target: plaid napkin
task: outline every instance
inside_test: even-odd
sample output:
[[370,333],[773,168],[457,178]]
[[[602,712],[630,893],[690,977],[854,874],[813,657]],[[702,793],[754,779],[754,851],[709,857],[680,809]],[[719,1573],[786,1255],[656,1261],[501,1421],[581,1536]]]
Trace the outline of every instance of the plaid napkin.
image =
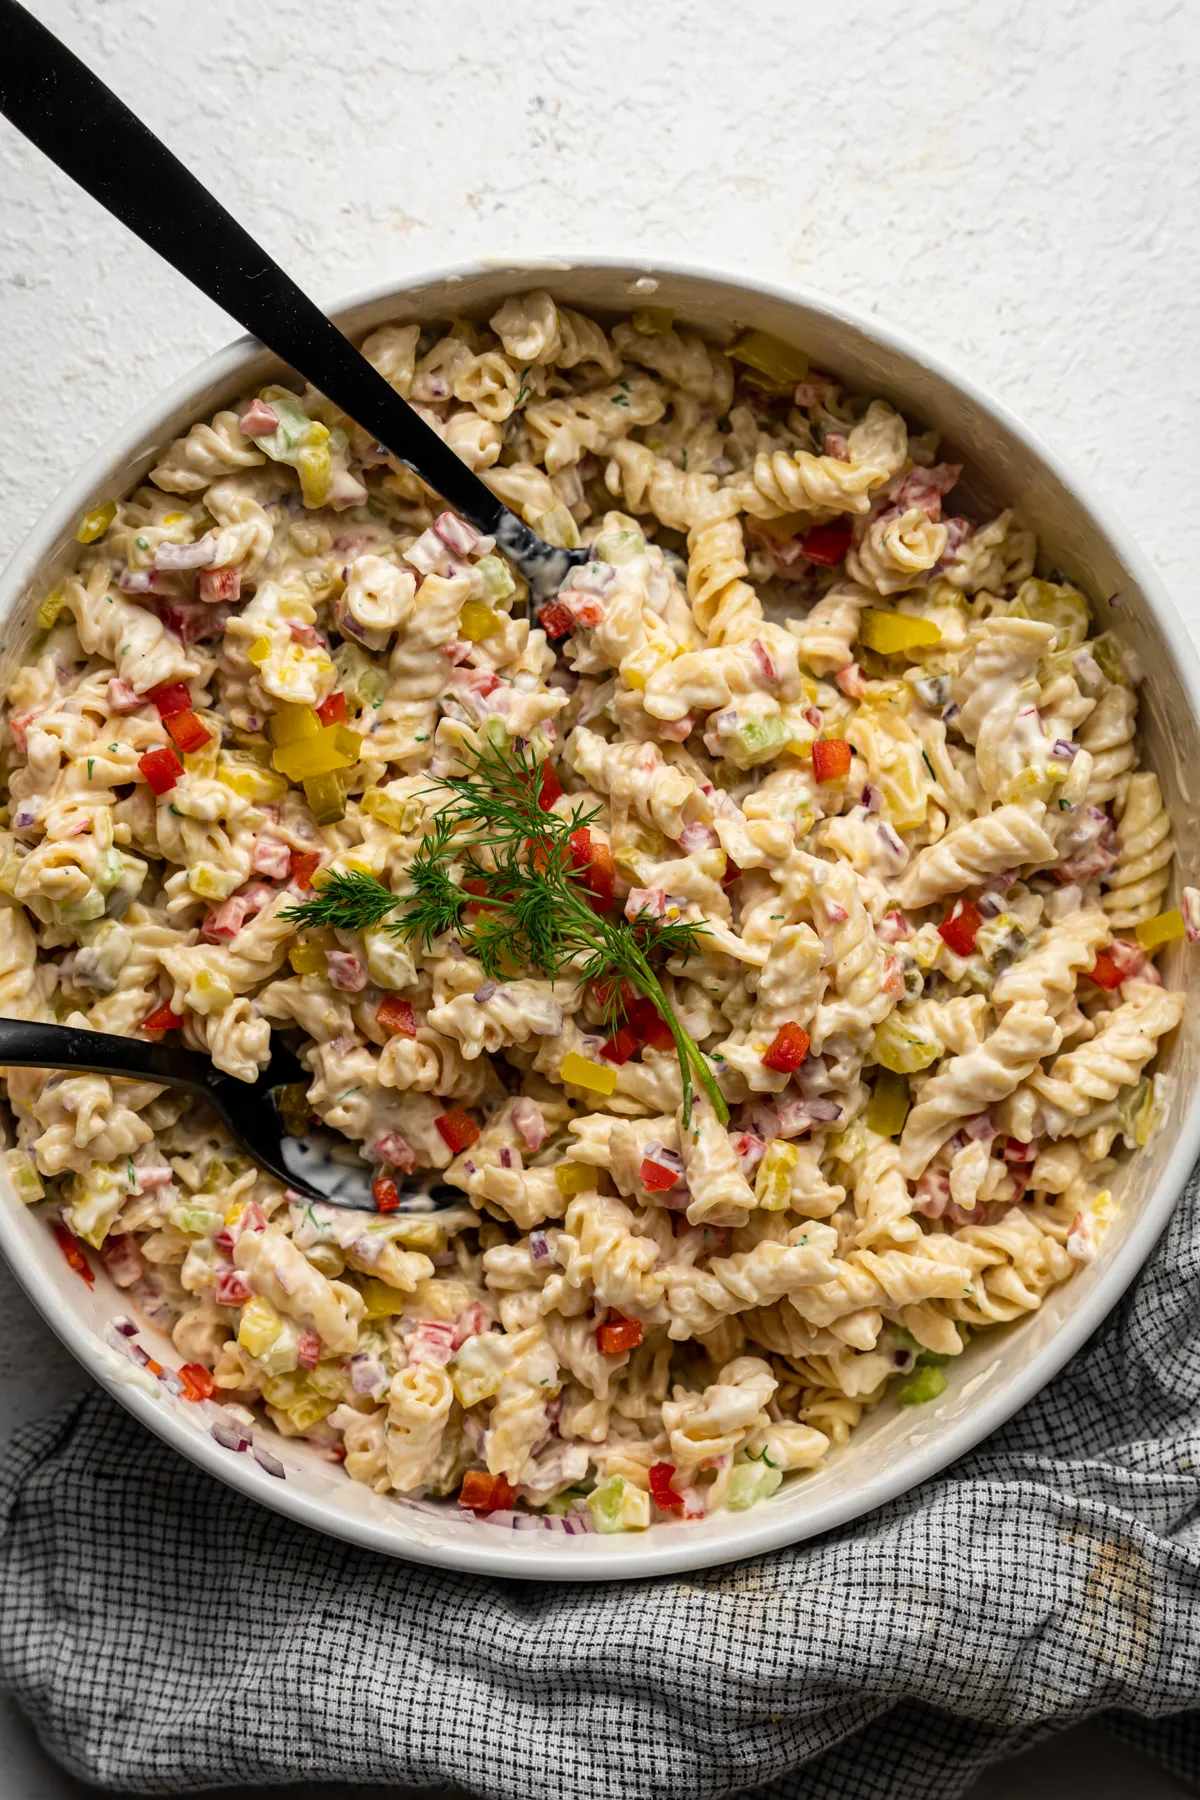
[[935,1800],[961,1794],[984,1765],[1101,1709],[1118,1733],[1192,1782],[1200,1774],[1200,1531],[1200,1208],[1196,1176],[1139,1283],[1057,1381],[1005,1428],[944,1475],[839,1532],[748,1564],[629,1586],[536,1585],[447,1574],[372,1556],[290,1525],[210,1480],[143,1430],[107,1397],[92,1395],[17,1439],[0,1490],[0,1677],[29,1712],[49,1750],[82,1779],[131,1793],[187,1792],[222,1783],[331,1779],[424,1786],[447,1783],[502,1800],[651,1800],[753,1793],[763,1800]]

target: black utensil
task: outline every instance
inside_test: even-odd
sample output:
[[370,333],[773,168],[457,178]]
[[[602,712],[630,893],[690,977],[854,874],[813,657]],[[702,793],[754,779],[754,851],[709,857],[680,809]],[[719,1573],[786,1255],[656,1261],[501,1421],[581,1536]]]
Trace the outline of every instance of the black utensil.
[[[149,1081],[185,1091],[208,1104],[234,1139],[259,1166],[308,1199],[357,1211],[377,1211],[368,1164],[356,1170],[351,1163],[335,1165],[343,1192],[322,1187],[312,1179],[311,1170],[322,1162],[326,1141],[313,1135],[297,1140],[285,1132],[276,1098],[283,1086],[308,1083],[309,1077],[292,1053],[273,1038],[271,1062],[254,1083],[243,1082],[218,1070],[207,1055],[183,1048],[67,1026],[1,1018],[0,1023],[0,1067],[31,1067]],[[407,1189],[401,1205],[406,1212],[430,1212],[447,1202],[462,1204],[464,1197],[434,1179],[427,1190]]]
[[378,373],[360,352],[172,153],[75,55],[15,0],[0,0],[0,112],[90,195],[359,424],[481,532],[492,536],[528,582],[532,601],[550,598],[590,552],[552,547],[504,505]]

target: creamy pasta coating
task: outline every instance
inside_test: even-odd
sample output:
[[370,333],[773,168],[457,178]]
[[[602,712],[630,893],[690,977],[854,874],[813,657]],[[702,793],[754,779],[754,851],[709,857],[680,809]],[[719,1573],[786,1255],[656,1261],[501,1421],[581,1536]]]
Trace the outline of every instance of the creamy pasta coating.
[[[272,384],[190,428],[132,492],[86,515],[75,569],[39,607],[39,636],[8,691],[0,994],[5,1014],[148,1038],[172,1031],[238,1079],[255,1080],[277,1030],[298,1048],[310,1081],[290,1102],[358,1145],[385,1210],[410,1172],[439,1169],[463,1203],[432,1217],[309,1205],[254,1167],[198,1105],[149,1083],[9,1070],[10,1175],[77,1251],[82,1239],[233,1420],[265,1416],[379,1493],[458,1500],[482,1518],[541,1510],[611,1532],[752,1506],[841,1447],[870,1408],[932,1401],[973,1333],[1022,1318],[1096,1253],[1118,1156],[1145,1144],[1168,1099],[1154,1060],[1183,1009],[1154,966],[1162,945],[1200,932],[1200,894],[1167,909],[1172,833],[1156,775],[1138,764],[1138,669],[1064,574],[1036,572],[1036,543],[1015,516],[956,510],[959,467],[884,398],[858,395],[760,331],[719,347],[657,308],[606,327],[537,292],[508,298],[486,322],[384,325],[364,341],[365,355],[493,490],[549,540],[592,555],[531,622],[523,584],[485,541],[317,392]],[[657,970],[663,1007],[561,969],[485,970],[464,927],[406,939],[385,923],[321,930],[292,916],[336,874],[366,876],[403,904],[421,843],[478,747],[538,764],[543,809],[583,829],[580,882],[612,919],[690,921],[691,943]],[[686,1096],[671,1021],[695,1043],[707,1080]]]

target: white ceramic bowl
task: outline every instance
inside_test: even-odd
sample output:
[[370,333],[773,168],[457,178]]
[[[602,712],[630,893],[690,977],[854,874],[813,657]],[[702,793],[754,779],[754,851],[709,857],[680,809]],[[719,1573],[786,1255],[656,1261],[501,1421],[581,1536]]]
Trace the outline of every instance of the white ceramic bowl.
[[[1143,1263],[1166,1222],[1200,1146],[1200,1006],[1191,1006],[1165,1060],[1176,1078],[1170,1121],[1118,1179],[1119,1212],[1096,1258],[1025,1321],[978,1337],[952,1369],[941,1400],[914,1411],[884,1404],[818,1472],[795,1478],[753,1511],[655,1527],[642,1534],[567,1536],[535,1526],[522,1532],[370,1492],[303,1443],[258,1434],[286,1468],[282,1481],[210,1435],[212,1408],[173,1398],[105,1343],[105,1325],[125,1304],[97,1265],[94,1292],[68,1267],[45,1222],[7,1191],[0,1195],[0,1244],[33,1302],[82,1364],[149,1428],[213,1475],[303,1524],[388,1555],[484,1574],[574,1581],[659,1575],[756,1555],[841,1524],[930,1477],[997,1427],[1046,1383],[1099,1324]],[[1137,546],[1097,509],[1076,479],[995,399],[896,332],[820,297],[684,267],[576,259],[531,265],[462,267],[360,295],[334,314],[350,335],[360,336],[386,320],[487,316],[502,296],[542,285],[583,310],[624,311],[652,300],[723,340],[733,324],[761,327],[805,348],[816,366],[838,372],[853,388],[891,398],[914,422],[939,427],[949,454],[969,471],[959,492],[980,508],[1012,503],[1038,535],[1046,565],[1063,565],[1139,655],[1146,671],[1141,718],[1148,762],[1158,771],[1174,821],[1179,864],[1194,869],[1200,825],[1194,773],[1200,766],[1200,671],[1184,627]],[[147,407],[67,484],[19,550],[0,582],[0,671],[5,685],[32,634],[31,613],[74,554],[74,525],[89,505],[135,486],[170,440],[250,386],[274,376],[279,365],[255,343],[244,338],[216,354]],[[1200,989],[1200,963],[1176,953],[1166,969],[1169,982]],[[143,1329],[140,1341],[165,1365],[180,1362],[169,1341]],[[1119,591],[1124,605],[1112,618],[1104,598]]]

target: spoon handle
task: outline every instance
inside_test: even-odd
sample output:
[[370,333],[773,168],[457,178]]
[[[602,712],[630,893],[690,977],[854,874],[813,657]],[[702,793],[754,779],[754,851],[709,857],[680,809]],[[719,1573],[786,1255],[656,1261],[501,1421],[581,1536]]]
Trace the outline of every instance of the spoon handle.
[[208,1055],[161,1044],[68,1026],[0,1017],[0,1066],[54,1069],[66,1073],[86,1073],[154,1081],[210,1098],[216,1070]]
[[66,47],[15,0],[0,0],[0,112],[91,196],[370,433],[480,531],[494,537],[527,578],[536,598],[556,592],[580,554],[552,548],[505,506],[381,376],[349,340],[142,121]]

